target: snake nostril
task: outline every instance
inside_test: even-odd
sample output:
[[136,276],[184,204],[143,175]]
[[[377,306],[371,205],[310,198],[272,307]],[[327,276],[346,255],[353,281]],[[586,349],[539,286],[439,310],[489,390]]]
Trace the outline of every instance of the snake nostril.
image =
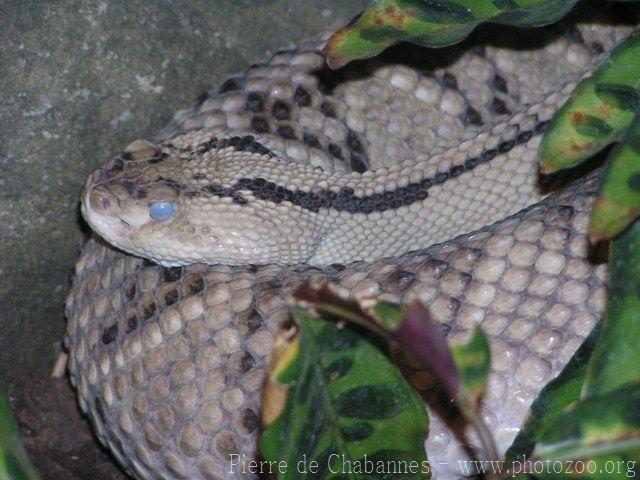
[[106,194],[98,192],[93,192],[89,198],[90,206],[95,210],[102,213],[106,213],[110,209],[112,205],[112,201]]

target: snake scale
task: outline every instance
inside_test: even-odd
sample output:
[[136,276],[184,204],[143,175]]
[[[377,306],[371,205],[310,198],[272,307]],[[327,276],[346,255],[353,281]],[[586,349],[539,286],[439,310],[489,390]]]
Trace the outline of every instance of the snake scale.
[[[513,439],[539,389],[563,367],[601,315],[606,297],[606,266],[591,264],[585,232],[598,178],[592,174],[545,197],[539,189],[535,154],[548,121],[572,90],[629,31],[629,14],[623,23],[613,9],[593,6],[576,11],[571,20],[541,30],[512,49],[514,31],[505,29],[507,38],[478,36],[459,46],[436,51],[404,46],[333,73],[326,68],[317,42],[278,52],[267,63],[255,65],[202,98],[196,107],[178,113],[156,142],[135,141],[89,178],[81,196],[83,214],[97,234],[85,245],[67,302],[69,369],[82,408],[88,415],[97,435],[131,476],[147,479],[215,479],[244,477],[229,467],[230,453],[254,458],[259,427],[259,395],[272,342],[280,326],[289,321],[288,296],[305,280],[328,279],[344,295],[404,302],[421,299],[452,341],[461,340],[474,325],[481,325],[490,338],[493,362],[483,413],[503,452]],[[436,479],[457,478],[465,452],[439,418],[433,415],[426,446]],[[409,367],[407,377],[419,390],[433,388],[428,373]]]

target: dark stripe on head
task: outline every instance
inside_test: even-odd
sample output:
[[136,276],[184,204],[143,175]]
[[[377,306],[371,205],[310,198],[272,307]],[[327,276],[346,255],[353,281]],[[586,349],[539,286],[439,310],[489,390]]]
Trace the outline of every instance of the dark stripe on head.
[[429,188],[445,182],[475,168],[479,165],[489,162],[499,154],[504,154],[519,144],[527,143],[535,135],[541,134],[546,128],[548,121],[538,122],[533,130],[519,132],[515,138],[501,143],[494,149],[486,150],[476,157],[469,158],[462,164],[452,166],[447,172],[440,172],[434,175],[392,190],[365,196],[357,196],[352,188],[345,187],[337,191],[320,189],[310,192],[290,189],[261,178],[242,178],[229,188],[214,184],[206,186],[201,190],[206,194],[230,198],[237,204],[246,205],[247,201],[242,195],[241,191],[250,191],[254,197],[275,203],[286,201],[307,210],[318,212],[321,208],[325,208],[352,213],[368,213],[399,208],[427,198]]
[[301,86],[297,86],[294,95],[294,101],[298,106],[302,107],[306,107],[311,106],[312,102],[312,97],[310,93],[306,89]]
[[216,149],[221,150],[228,147],[232,147],[236,151],[245,151],[262,155],[267,155],[271,157],[276,157],[276,155],[270,150],[260,143],[256,141],[252,135],[248,135],[246,136],[235,136],[228,138],[218,139],[214,137],[211,139],[198,145],[195,150],[196,153],[201,154]]
[[155,164],[159,163],[169,157],[169,154],[165,152],[161,152],[146,161],[150,164]]
[[186,190],[186,185],[177,181],[160,176],[155,178],[154,182],[161,183],[174,190],[174,192],[178,194]]

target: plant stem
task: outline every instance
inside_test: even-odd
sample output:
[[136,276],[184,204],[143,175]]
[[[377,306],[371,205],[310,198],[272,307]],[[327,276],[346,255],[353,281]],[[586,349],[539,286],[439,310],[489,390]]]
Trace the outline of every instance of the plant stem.
[[[476,411],[472,417],[472,424],[478,435],[483,448],[485,449],[486,457],[489,461],[499,461],[500,457],[494,437],[485,424],[478,411]],[[494,472],[484,474],[487,480],[499,480],[500,476]]]

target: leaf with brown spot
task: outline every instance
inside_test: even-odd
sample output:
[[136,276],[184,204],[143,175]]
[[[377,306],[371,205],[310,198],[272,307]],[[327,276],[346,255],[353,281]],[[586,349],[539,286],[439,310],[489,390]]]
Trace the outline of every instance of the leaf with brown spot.
[[475,422],[480,399],[484,393],[490,368],[490,354],[488,342],[483,332],[478,329],[474,331],[467,344],[454,346],[450,348],[440,327],[433,322],[427,309],[417,300],[408,307],[401,307],[385,302],[368,302],[364,306],[353,300],[345,300],[335,293],[327,283],[318,288],[313,288],[306,284],[293,295],[298,299],[312,306],[319,311],[326,312],[359,324],[386,338],[397,342],[418,358],[425,367],[432,372],[446,392],[456,403],[469,422]]
[[325,48],[328,65],[332,68],[338,68],[353,60],[373,56],[388,47],[401,41],[408,41],[422,45],[439,47],[458,42],[463,39],[480,23],[485,21],[516,26],[534,26],[548,24],[564,16],[578,0],[515,0],[511,2],[497,2],[470,0],[379,0],[373,2],[355,22],[337,31],[329,40]]
[[640,103],[640,32],[635,32],[614,49],[592,76],[579,83],[571,97],[554,116],[541,142],[540,153],[540,171],[545,174],[576,166],[618,139],[630,124]]
[[[545,479],[584,478],[606,478],[623,479],[635,476],[636,467],[640,454],[640,384],[629,384],[607,394],[587,398],[567,408],[552,426],[543,432],[531,456],[527,459],[533,465],[563,465],[563,469],[535,469],[535,478]],[[578,461],[588,466],[588,473],[610,472],[606,475],[577,477],[572,470]],[[618,465],[617,469],[611,469],[611,465]]]
[[[270,414],[259,440],[260,451],[268,461],[285,461],[289,467],[277,477],[283,480],[301,478],[296,466],[306,455],[308,463],[316,461],[320,469],[326,468],[329,454],[336,453],[352,463],[366,458],[374,458],[383,451],[388,460],[398,462],[408,458],[422,466],[428,465],[424,445],[429,426],[426,410],[419,396],[410,387],[387,356],[371,343],[350,328],[319,318],[298,304],[293,309],[299,328],[299,335],[294,342],[284,341],[284,348],[272,362],[269,374],[270,381],[287,386],[284,399],[278,392],[276,415]],[[407,473],[403,478],[418,480],[429,478],[429,469],[421,468]],[[319,472],[313,472],[312,478],[326,478]]]
[[602,240],[613,238],[629,226],[640,214],[640,149],[636,146],[640,144],[640,111],[636,115],[631,125],[627,130],[616,149],[610,154],[598,197],[593,207],[589,227],[589,238],[592,243]]

